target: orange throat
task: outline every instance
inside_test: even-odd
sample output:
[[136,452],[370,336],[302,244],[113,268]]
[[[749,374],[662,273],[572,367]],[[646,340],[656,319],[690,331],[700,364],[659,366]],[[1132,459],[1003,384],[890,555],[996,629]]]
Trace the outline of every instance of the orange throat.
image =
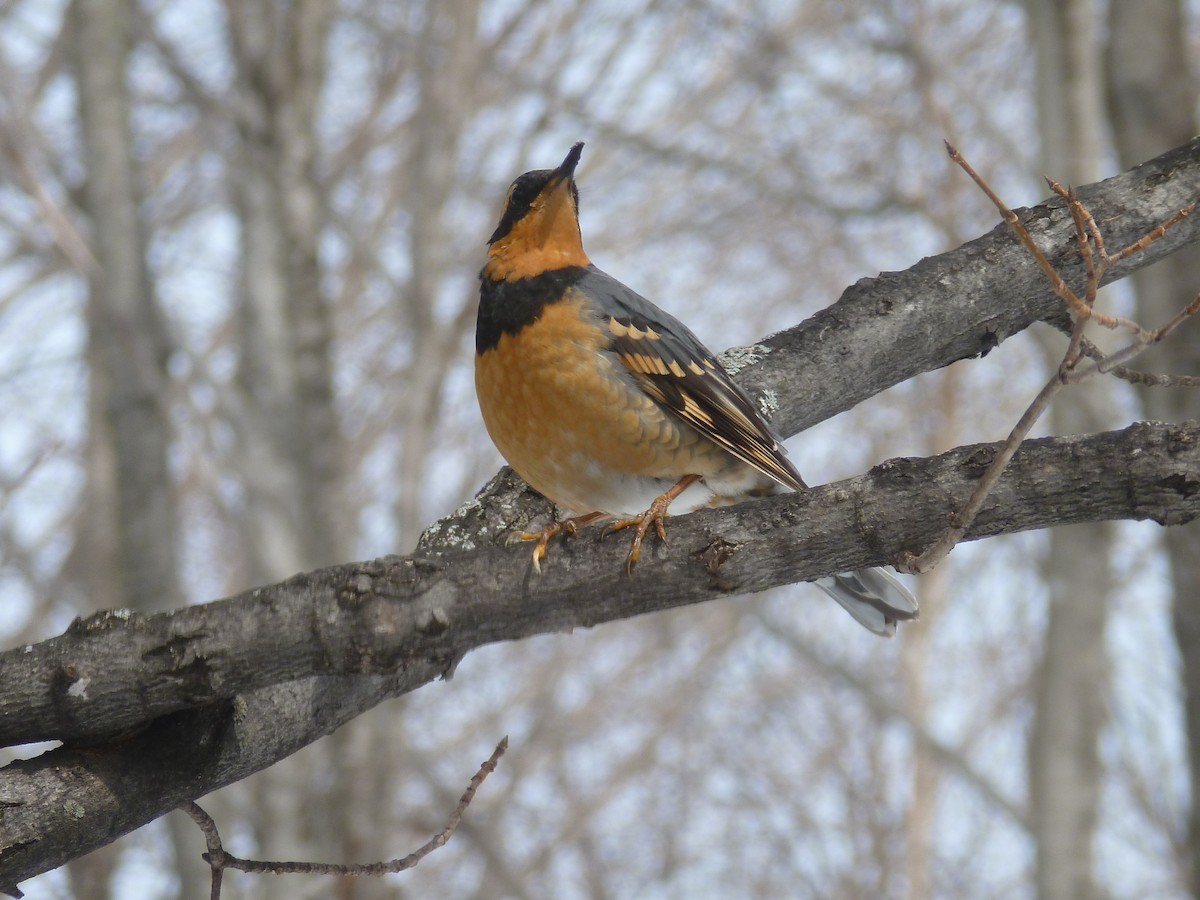
[[505,248],[498,252],[489,252],[488,259],[483,270],[484,277],[494,281],[509,281],[536,276],[547,271],[574,266],[587,266],[591,262],[581,248],[576,252],[570,252],[560,247],[544,246],[537,247],[522,246]]
[[541,206],[533,209],[502,238],[488,248],[488,258],[483,270],[484,277],[494,281],[508,281],[535,276],[547,271],[573,266],[586,266],[591,263],[583,249],[576,211],[567,190],[555,191]]

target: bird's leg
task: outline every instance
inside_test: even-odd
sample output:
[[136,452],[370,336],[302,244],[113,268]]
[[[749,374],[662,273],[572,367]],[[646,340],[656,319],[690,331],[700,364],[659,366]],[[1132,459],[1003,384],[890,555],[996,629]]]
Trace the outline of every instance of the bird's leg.
[[528,541],[536,541],[532,556],[533,568],[536,574],[541,575],[541,560],[545,558],[549,540],[561,532],[565,532],[569,535],[574,535],[578,529],[606,515],[601,512],[594,512],[588,514],[553,522],[539,532],[517,532],[514,536],[517,540]]
[[691,474],[685,476],[669,489],[654,499],[649,508],[641,516],[615,521],[606,527],[605,534],[629,527],[635,527],[635,533],[631,548],[627,556],[626,563],[627,574],[631,574],[632,566],[638,561],[642,542],[650,527],[654,527],[660,539],[666,543],[666,534],[664,520],[670,503],[691,485],[700,479],[700,475]]

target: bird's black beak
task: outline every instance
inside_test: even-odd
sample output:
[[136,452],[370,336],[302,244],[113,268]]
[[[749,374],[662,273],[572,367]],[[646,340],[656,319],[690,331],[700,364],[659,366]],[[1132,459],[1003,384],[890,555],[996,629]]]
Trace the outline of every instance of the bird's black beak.
[[567,179],[571,179],[580,160],[584,144],[583,142],[577,142],[571,148],[563,162],[555,171],[556,180]]

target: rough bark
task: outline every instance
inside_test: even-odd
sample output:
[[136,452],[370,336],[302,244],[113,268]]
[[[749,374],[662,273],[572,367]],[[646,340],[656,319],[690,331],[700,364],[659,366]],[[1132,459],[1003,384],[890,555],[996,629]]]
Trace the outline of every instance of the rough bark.
[[[980,355],[1039,320],[1066,323],[1063,305],[1051,294],[1045,278],[1005,225],[950,252],[924,259],[908,270],[863,279],[847,289],[838,302],[802,323],[724,358],[730,369],[746,368],[741,381],[773,413],[772,424],[786,435],[797,433],[923,371]],[[1193,139],[1123,174],[1078,190],[1105,231],[1106,244],[1112,251],[1140,238],[1157,224],[1200,197],[1200,139]],[[1052,200],[1018,213],[1038,243],[1068,282],[1082,283],[1082,267],[1071,238],[1073,225],[1062,201]],[[1105,283],[1122,278],[1196,240],[1200,215],[1192,215],[1162,240],[1106,273]]]
[[[497,547],[488,511],[541,503],[511,478],[500,478],[484,504],[449,521],[422,554],[328,568],[227,600],[148,618],[104,615],[78,623],[65,635],[0,656],[7,742],[37,740],[51,733],[72,738],[70,745],[0,771],[0,885],[12,885],[166,812],[184,796],[199,796],[267,765],[386,697],[414,689],[452,668],[467,651],[488,643],[574,628],[876,564],[932,540],[997,449],[980,444],[926,460],[892,460],[855,479],[794,495],[681,517],[672,524],[670,545],[657,546],[630,583],[619,564],[624,542],[585,535],[575,546],[559,547],[542,578],[530,575],[526,548]],[[1135,518],[1180,525],[1200,515],[1200,426],[1138,425],[1114,433],[1030,441],[1014,460],[968,538],[1107,518]],[[108,744],[102,739],[144,724],[146,730]],[[316,692],[338,702],[315,709]]]
[[[428,682],[476,645],[576,627],[886,561],[929,542],[964,497],[995,448],[974,446],[931,460],[896,460],[854,480],[810,492],[674,519],[667,548],[654,543],[631,582],[622,572],[623,541],[590,535],[556,548],[543,578],[532,578],[526,548],[501,548],[494,541],[503,532],[546,512],[546,504],[505,477],[475,503],[429,529],[417,555],[327,569],[226,601],[146,621],[108,617],[80,623],[60,639],[0,657],[0,723],[27,722],[27,733],[7,737],[27,741],[63,726],[99,738],[155,719],[121,742],[63,748],[0,770],[0,885],[12,886],[160,815],[184,797],[197,797],[260,769],[385,698]],[[913,374],[982,352],[1039,318],[1057,318],[1057,305],[1009,233],[1000,230],[913,269],[854,286],[834,307],[740,355],[743,381],[779,412],[775,420],[789,433]],[[1198,428],[1138,425],[1117,433],[1029,443],[1012,465],[972,531],[973,537],[1101,518],[1145,518],[1176,525],[1200,514]],[[1117,244],[1137,236],[1198,194],[1199,145],[1194,142],[1084,193]],[[139,694],[151,702],[128,716],[106,680],[119,677],[113,667],[91,668],[81,649],[120,643],[124,669],[155,668],[158,685]],[[1027,213],[1037,235],[1069,269],[1069,224],[1057,203]],[[1193,217],[1134,263],[1147,264],[1197,236]],[[41,655],[70,646],[69,659]],[[38,680],[57,700],[27,685]]]

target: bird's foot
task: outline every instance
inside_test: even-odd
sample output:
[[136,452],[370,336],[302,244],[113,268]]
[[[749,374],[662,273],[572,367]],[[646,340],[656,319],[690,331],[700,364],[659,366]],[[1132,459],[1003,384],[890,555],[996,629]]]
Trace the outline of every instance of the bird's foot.
[[631,526],[635,528],[634,538],[626,560],[626,570],[628,575],[632,575],[632,568],[639,558],[643,541],[650,528],[654,528],[661,541],[666,544],[667,538],[664,521],[671,502],[688,487],[701,477],[697,475],[687,475],[666,491],[653,500],[649,508],[639,516],[617,520],[605,527],[605,535]]
[[529,541],[536,541],[532,556],[533,571],[540,576],[542,573],[541,562],[546,557],[548,542],[559,533],[565,533],[570,536],[574,536],[579,529],[599,518],[604,517],[603,513],[596,512],[553,522],[540,531],[534,532],[519,531],[510,536],[510,540]]
[[653,501],[650,508],[640,516],[617,520],[606,526],[604,534],[607,534],[634,526],[635,532],[631,547],[626,558],[626,572],[631,575],[633,565],[640,559],[641,546],[645,536],[652,526],[665,545],[667,539],[664,521],[669,500],[663,504],[661,495]]

